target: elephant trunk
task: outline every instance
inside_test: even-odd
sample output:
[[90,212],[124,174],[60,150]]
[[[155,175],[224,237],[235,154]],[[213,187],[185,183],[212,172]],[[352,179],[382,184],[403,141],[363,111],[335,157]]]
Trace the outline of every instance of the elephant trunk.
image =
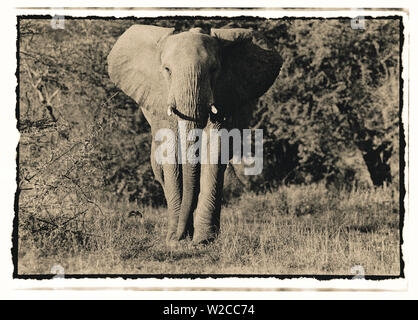
[[[189,151],[194,147],[197,137],[191,139],[190,134],[194,129],[198,129],[198,124],[193,121],[178,120],[179,139],[178,143],[179,151],[179,160],[182,170],[182,195],[181,208],[179,214],[176,237],[178,241],[188,236],[193,237],[193,217],[192,212],[195,210],[197,203],[199,191],[200,171],[200,165],[197,161],[191,162]],[[180,106],[180,110],[187,110],[185,113],[194,117],[199,114],[196,96],[195,90],[190,91],[183,95],[183,97],[178,98],[177,101],[188,101],[185,103],[177,103],[177,106]]]
[[191,134],[194,129],[200,129],[206,126],[209,109],[208,105],[213,99],[209,81],[202,81],[202,76],[200,66],[192,66],[179,73],[173,88],[175,93],[170,97],[171,105],[175,105],[178,112],[180,114],[178,122],[179,139],[178,143],[179,147],[179,155],[182,171],[182,196],[181,207],[178,219],[177,232],[176,237],[178,241],[188,236],[193,237],[194,229],[193,213],[197,206],[199,195],[202,188],[201,183],[201,165],[195,152],[200,148],[201,140],[198,133]]

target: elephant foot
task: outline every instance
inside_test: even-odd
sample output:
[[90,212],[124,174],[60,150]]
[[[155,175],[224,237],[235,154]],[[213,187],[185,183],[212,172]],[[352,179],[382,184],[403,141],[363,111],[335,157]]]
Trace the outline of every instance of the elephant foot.
[[177,232],[175,236],[173,237],[178,241],[179,241],[187,239],[192,239],[193,237],[193,229],[188,229],[182,232]]
[[215,223],[210,225],[202,224],[195,226],[193,238],[192,242],[196,244],[209,244],[215,241],[219,235],[220,231],[219,223]]
[[188,246],[188,245],[191,241],[191,238],[188,236],[178,237],[174,232],[171,236],[167,236],[166,241],[166,246],[172,251],[183,249]]
[[166,243],[167,249],[171,252],[176,252],[189,251],[198,247],[198,245],[193,243],[189,238],[178,241],[179,240],[172,240]]
[[203,234],[195,234],[193,238],[192,243],[195,245],[206,245],[211,243],[214,242],[217,237],[215,234],[209,234],[211,235]]
[[175,251],[181,248],[182,247],[180,243],[180,241],[176,240],[166,240],[166,244],[167,248],[171,251]]

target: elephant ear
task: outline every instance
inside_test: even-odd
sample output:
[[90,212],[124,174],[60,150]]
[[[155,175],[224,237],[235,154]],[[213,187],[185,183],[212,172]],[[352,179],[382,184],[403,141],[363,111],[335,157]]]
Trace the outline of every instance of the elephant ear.
[[263,49],[256,45],[252,42],[253,34],[252,30],[238,28],[234,29],[211,29],[211,35],[220,39],[222,68],[217,84],[216,93],[216,104],[225,105],[225,108],[236,108],[242,106],[243,103],[253,100],[261,96],[268,90],[275,80],[280,71],[283,61],[277,52]]
[[141,106],[153,113],[158,110],[150,110],[150,106],[162,106],[167,102],[164,101],[165,93],[162,85],[163,81],[160,69],[159,43],[169,35],[174,32],[174,28],[167,28],[145,25],[133,25],[120,36],[108,56],[108,72],[111,80],[125,93],[135,100]]

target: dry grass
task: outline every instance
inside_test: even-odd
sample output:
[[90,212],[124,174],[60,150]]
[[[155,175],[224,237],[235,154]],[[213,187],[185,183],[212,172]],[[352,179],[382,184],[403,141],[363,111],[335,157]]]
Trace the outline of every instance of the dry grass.
[[321,185],[283,187],[275,192],[261,195],[247,194],[224,208],[222,214],[222,233],[215,242],[207,246],[191,247],[188,239],[177,250],[168,250],[164,241],[167,219],[165,209],[143,208],[144,218],[128,217],[128,212],[133,209],[132,204],[107,200],[100,201],[101,211],[91,209],[72,219],[56,216],[50,211],[48,217],[42,217],[20,211],[18,274],[50,274],[52,266],[59,264],[64,267],[66,274],[314,274],[328,274],[350,275],[352,266],[362,265],[367,275],[400,275],[399,226],[399,196],[396,190],[388,188],[347,192],[331,192]]

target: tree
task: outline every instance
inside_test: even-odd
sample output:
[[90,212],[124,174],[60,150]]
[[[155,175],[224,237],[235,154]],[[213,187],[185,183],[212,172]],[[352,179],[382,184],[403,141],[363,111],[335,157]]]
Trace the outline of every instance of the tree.
[[[390,159],[398,157],[399,121],[399,19],[375,19],[366,21],[366,29],[351,29],[350,19],[322,19],[302,20],[296,19],[289,21],[286,25],[278,21],[269,22],[267,35],[285,59],[280,76],[268,95],[263,98],[260,107],[268,106],[265,128],[270,141],[285,141],[298,148],[298,164],[290,173],[295,181],[317,181],[325,178],[331,180],[339,175],[338,158],[344,151],[356,148],[360,150],[374,185],[381,185],[385,182],[390,182],[398,164],[392,162],[392,171],[389,165]],[[304,173],[302,177],[294,172]],[[273,153],[282,151],[275,149]]]

